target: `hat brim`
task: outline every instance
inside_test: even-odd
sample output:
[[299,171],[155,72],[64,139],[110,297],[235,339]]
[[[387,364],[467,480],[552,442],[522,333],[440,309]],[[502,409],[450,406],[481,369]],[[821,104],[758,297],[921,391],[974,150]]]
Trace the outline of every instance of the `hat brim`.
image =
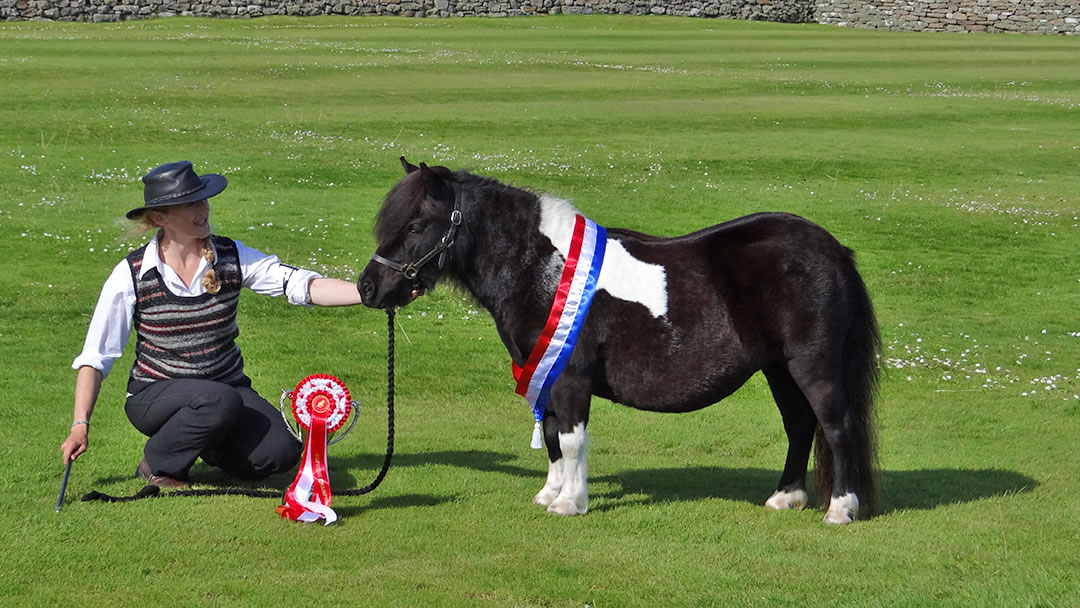
[[208,199],[221,193],[227,187],[227,180],[224,176],[216,174],[205,174],[200,176],[203,187],[183,196],[153,204],[149,204],[133,209],[125,214],[128,220],[135,220],[142,216],[146,211]]

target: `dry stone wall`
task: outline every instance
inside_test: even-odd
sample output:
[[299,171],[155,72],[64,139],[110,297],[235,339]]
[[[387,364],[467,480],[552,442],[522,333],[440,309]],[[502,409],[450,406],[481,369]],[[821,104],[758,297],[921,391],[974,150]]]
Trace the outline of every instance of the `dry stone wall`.
[[0,18],[11,20],[47,19],[52,20],[106,22],[153,17],[164,17],[180,15],[206,17],[255,17],[271,15],[312,16],[319,15],[396,15],[417,17],[485,16],[500,17],[539,14],[608,14],[696,16],[784,22],[811,22],[815,8],[811,0],[0,0]]
[[818,0],[815,22],[852,27],[908,31],[994,32],[1012,32],[1080,35],[1080,0]]
[[471,16],[505,17],[538,14],[602,14],[665,15],[804,23],[819,23],[850,27],[908,31],[1009,32],[1080,35],[1080,0],[0,0],[0,19],[111,22],[155,17],[184,16],[243,18],[277,15],[305,16],[328,15],[438,17]]

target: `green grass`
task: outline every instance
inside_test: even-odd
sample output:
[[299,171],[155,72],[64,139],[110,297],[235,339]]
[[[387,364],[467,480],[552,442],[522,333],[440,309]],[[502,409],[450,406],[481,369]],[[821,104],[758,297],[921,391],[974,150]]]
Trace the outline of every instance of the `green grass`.
[[[731,605],[1072,606],[1080,595],[1076,490],[1080,389],[1080,38],[926,35],[674,18],[554,17],[441,20],[352,19],[162,20],[105,25],[0,23],[0,253],[2,438],[0,604],[14,606],[266,606],[290,601],[353,606],[719,606]],[[144,441],[122,414],[131,347],[105,384],[93,421],[90,452],[75,464],[63,512],[53,513],[62,471],[58,449],[70,421],[76,356],[102,281],[135,240],[120,217],[141,202],[140,174],[159,163],[186,158],[231,180],[213,208],[216,231],[334,276],[354,278],[372,252],[371,222],[385,192],[401,176],[399,154],[567,197],[600,224],[674,235],[754,211],[789,210],[818,222],[855,250],[879,314],[887,373],[879,399],[883,514],[841,529],[823,526],[820,512],[769,513],[760,508],[778,478],[787,442],[761,376],[719,406],[683,416],[659,416],[596,401],[591,423],[591,513],[573,520],[553,517],[529,502],[547,471],[544,456],[527,448],[531,416],[512,390],[509,362],[488,316],[458,292],[440,290],[399,313],[397,451],[388,479],[375,493],[334,502],[342,520],[329,528],[281,522],[270,499],[210,498],[107,504],[77,501],[89,489],[126,496],[141,487],[131,476]],[[362,487],[376,474],[384,449],[385,316],[376,310],[306,310],[248,293],[241,303],[241,342],[256,388],[271,399],[310,373],[335,373],[363,403],[357,431],[330,451],[334,487]],[[202,486],[227,482],[201,463],[192,473]],[[292,478],[283,474],[262,487],[283,488]]]

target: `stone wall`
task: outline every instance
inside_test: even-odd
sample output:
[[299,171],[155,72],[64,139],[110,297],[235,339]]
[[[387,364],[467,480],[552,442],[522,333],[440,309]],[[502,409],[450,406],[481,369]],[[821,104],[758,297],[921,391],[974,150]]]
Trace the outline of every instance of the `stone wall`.
[[11,20],[43,19],[73,21],[109,22],[152,17],[164,17],[180,15],[206,17],[254,17],[272,15],[312,16],[319,15],[342,15],[369,16],[396,15],[416,17],[488,16],[499,17],[538,14],[607,14],[696,16],[784,22],[809,22],[813,20],[814,6],[812,0],[0,0],[0,19]]
[[992,32],[1016,32],[1050,34],[1080,34],[1080,0],[817,0],[816,22],[851,27],[907,31]]
[[98,22],[109,22],[155,17],[184,16],[246,18],[273,15],[313,16],[318,15],[396,15],[416,17],[488,16],[499,17],[538,14],[591,14],[668,15],[800,23],[819,23],[850,27],[908,31],[1015,32],[1080,35],[1080,0],[0,0],[0,20],[48,20]]

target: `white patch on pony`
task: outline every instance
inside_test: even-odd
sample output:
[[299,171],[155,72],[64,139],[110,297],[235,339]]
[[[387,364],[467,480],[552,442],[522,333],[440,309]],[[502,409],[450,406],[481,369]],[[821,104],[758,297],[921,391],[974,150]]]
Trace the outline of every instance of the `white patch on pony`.
[[559,433],[559,441],[562,454],[562,471],[563,481],[562,486],[556,498],[548,507],[548,512],[560,515],[569,516],[585,514],[588,509],[587,470],[587,460],[586,456],[587,432],[583,422],[575,426],[571,433]]
[[572,204],[565,200],[556,198],[545,194],[540,197],[540,230],[552,243],[565,259],[568,255],[575,225],[575,216],[580,213]]
[[850,523],[857,518],[859,503],[857,496],[850,492],[842,496],[831,498],[829,508],[823,521],[827,524],[834,524],[841,525]]
[[[644,262],[632,256],[618,240],[607,238],[605,256],[596,288],[605,291],[615,298],[644,305],[654,317],[658,318],[668,314],[668,298],[666,280],[666,270],[663,266]],[[578,210],[567,201],[546,195],[540,197],[541,209],[540,230],[553,244],[565,260],[568,256]]]
[[806,492],[802,490],[797,490],[793,492],[777,491],[769,498],[765,504],[765,508],[771,510],[800,510],[804,508],[808,501],[808,496]]
[[551,505],[555,500],[559,494],[564,483],[563,467],[564,461],[562,458],[554,462],[549,462],[549,469],[546,482],[543,488],[534,497],[533,502],[546,507]]
[[663,266],[644,262],[633,257],[620,242],[609,238],[607,243],[604,261],[598,280],[598,288],[606,291],[615,298],[639,303],[645,306],[655,318],[660,318],[668,313],[668,298],[666,282],[666,271]]

